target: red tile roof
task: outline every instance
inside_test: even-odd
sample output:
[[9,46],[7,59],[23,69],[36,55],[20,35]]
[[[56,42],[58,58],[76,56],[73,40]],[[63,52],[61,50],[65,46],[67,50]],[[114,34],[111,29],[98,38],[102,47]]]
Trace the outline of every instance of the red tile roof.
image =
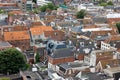
[[7,14],[19,14],[17,15],[23,14],[23,12],[18,10],[16,11],[11,11]]
[[30,39],[30,37],[28,31],[12,31],[10,32],[4,32],[4,40],[7,41],[22,40]]
[[15,3],[0,3],[0,6],[17,6],[17,4]]
[[106,40],[104,41],[107,43],[108,43],[112,41],[120,41],[120,35],[112,35]]
[[44,31],[44,32],[45,37],[49,38],[48,37],[54,40],[56,40],[61,41],[66,39],[65,34],[63,31],[59,30],[54,30],[56,31]]
[[48,26],[35,26],[31,28],[30,29],[30,30],[33,36],[34,35],[39,35],[43,33],[45,31],[53,31],[52,27]]

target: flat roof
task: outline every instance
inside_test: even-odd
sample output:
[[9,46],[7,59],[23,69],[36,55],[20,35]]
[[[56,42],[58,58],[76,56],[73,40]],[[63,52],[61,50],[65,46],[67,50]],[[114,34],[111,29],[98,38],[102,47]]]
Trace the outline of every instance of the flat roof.
[[65,63],[58,65],[61,67],[67,70],[68,69],[80,67],[89,66],[87,64],[79,62],[67,62],[69,63]]
[[104,70],[107,71],[105,70],[109,71],[113,73],[117,73],[120,72],[120,67],[114,67],[112,68],[108,68]]

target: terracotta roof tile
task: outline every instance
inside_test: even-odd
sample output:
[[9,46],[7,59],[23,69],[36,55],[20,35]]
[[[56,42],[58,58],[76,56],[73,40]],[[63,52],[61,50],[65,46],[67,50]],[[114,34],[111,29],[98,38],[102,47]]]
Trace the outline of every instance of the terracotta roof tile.
[[23,14],[23,12],[18,10],[19,11],[11,11],[7,14],[19,14],[17,15]]
[[45,31],[53,31],[52,27],[48,26],[35,26],[31,28],[30,29],[30,30],[33,36],[34,35],[39,35],[43,33]]
[[112,41],[120,41],[120,35],[112,35],[106,40],[104,41],[107,43],[108,43]]
[[4,32],[4,40],[7,41],[22,40],[30,39],[30,37],[28,31],[13,31],[11,32]]
[[108,21],[109,22],[107,23],[118,22],[120,21],[120,18],[109,18]]
[[115,67],[119,66],[119,60],[115,59],[108,59],[106,60],[102,60],[100,61],[103,69],[107,68],[106,67],[106,65],[109,65],[111,67]]
[[15,3],[0,3],[0,6],[17,6],[17,4]]
[[56,31],[44,31],[44,33],[45,37],[50,38],[54,40],[58,40],[59,41],[67,39],[65,37],[65,33],[63,31],[59,30],[54,30]]
[[113,59],[113,54],[112,53],[114,52],[111,51],[109,52],[104,52],[100,53],[102,52],[96,54],[97,59],[96,63],[97,61],[97,63],[102,60]]
[[108,35],[109,32],[112,36],[113,35],[116,33],[112,30],[111,31],[107,30],[109,31],[93,31],[91,35],[91,38],[94,38],[98,35],[102,35],[100,36],[107,35]]

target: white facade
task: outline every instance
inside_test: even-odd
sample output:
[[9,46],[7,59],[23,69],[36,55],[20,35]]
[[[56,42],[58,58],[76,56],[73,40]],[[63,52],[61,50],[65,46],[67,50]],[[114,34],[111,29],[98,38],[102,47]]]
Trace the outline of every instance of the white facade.
[[106,15],[108,19],[109,18],[120,18],[120,13],[110,13]]
[[108,50],[113,49],[117,50],[117,49],[111,46],[109,45],[111,44],[104,43],[102,40],[101,43],[101,50]]
[[47,5],[49,3],[51,3],[51,1],[41,0],[37,0],[37,5],[42,5],[40,6]]
[[90,66],[96,66],[96,55],[95,51],[92,51],[90,55]]

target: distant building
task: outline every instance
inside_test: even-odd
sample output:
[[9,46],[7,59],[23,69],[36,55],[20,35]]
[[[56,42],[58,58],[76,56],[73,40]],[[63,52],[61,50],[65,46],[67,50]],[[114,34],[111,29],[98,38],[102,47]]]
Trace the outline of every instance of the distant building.
[[53,3],[51,1],[43,0],[37,0],[37,5],[41,6],[46,5],[49,3]]
[[33,5],[32,0],[27,0],[26,3],[26,10],[32,10],[33,9]]

